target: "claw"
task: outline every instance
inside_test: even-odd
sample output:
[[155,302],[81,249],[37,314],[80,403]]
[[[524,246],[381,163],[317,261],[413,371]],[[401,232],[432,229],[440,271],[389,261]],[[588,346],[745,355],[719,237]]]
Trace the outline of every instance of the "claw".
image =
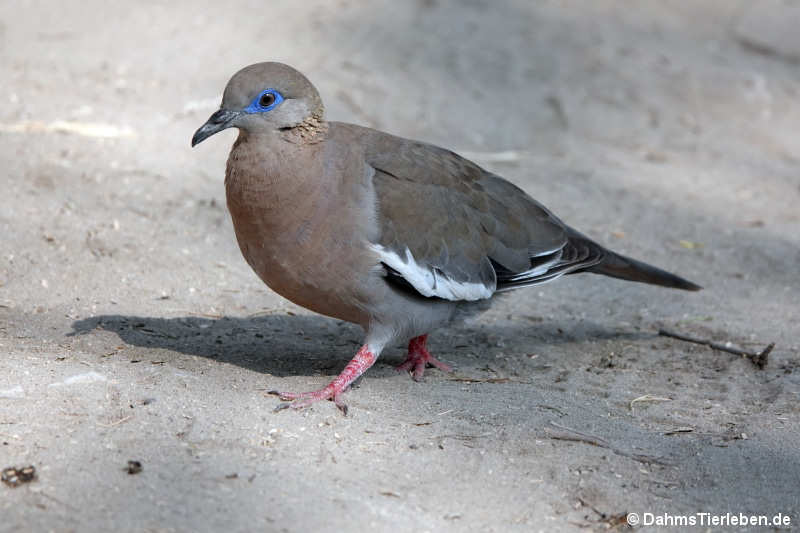
[[336,407],[342,412],[343,416],[347,416],[348,412],[348,407],[346,404],[342,403],[337,399],[335,400],[334,400]]

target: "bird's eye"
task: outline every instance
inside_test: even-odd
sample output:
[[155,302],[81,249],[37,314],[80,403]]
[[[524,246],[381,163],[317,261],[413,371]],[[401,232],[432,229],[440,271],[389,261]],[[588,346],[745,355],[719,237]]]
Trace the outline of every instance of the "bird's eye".
[[263,94],[262,94],[259,100],[259,106],[263,108],[269,107],[275,102],[276,98],[274,94],[268,92]]
[[249,114],[264,113],[270,111],[283,102],[284,99],[280,92],[272,88],[268,88],[260,92],[243,111]]

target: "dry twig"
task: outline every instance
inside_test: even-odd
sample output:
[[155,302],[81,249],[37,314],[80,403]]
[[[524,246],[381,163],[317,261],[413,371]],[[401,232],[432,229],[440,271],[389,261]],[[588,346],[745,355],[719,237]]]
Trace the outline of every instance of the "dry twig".
[[708,346],[713,349],[737,355],[748,358],[757,368],[762,369],[767,365],[769,353],[773,350],[775,343],[770,343],[765,349],[760,352],[753,352],[736,348],[715,342],[708,339],[701,339],[670,331],[662,328],[658,331],[658,335],[673,338],[687,342]]

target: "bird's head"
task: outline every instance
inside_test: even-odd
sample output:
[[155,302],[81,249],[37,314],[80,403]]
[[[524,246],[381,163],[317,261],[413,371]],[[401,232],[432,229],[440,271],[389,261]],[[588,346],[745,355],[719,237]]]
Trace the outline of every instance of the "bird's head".
[[224,90],[221,106],[194,134],[192,138],[193,147],[212,135],[230,127],[235,127],[250,133],[262,133],[293,128],[311,117],[322,118],[323,106],[318,91],[304,75],[290,66],[276,62],[264,62],[247,66],[236,73],[230,80]]

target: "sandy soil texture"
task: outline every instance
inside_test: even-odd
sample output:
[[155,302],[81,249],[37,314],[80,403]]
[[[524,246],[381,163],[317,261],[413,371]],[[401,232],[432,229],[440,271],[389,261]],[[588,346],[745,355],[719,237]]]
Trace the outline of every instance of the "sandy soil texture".
[[[17,1],[0,4],[0,469],[35,465],[37,478],[14,488],[0,483],[0,531],[573,531],[623,529],[626,513],[785,515],[800,524],[800,106],[800,7],[789,2],[748,0],[540,2],[471,0],[363,1],[89,2]],[[339,372],[361,341],[358,328],[298,309],[263,286],[240,256],[225,206],[222,178],[234,132],[225,132],[191,150],[189,138],[215,109],[229,75],[246,64],[279,59],[304,71],[321,90],[330,119],[356,122],[452,148],[523,187],[569,223],[611,248],[669,269],[707,287],[696,295],[586,275],[512,293],[476,321],[432,334],[431,352],[458,370],[451,376],[432,369],[421,384],[395,372],[404,347],[390,348],[347,398],[351,413],[345,418],[328,401],[301,412],[272,412],[278,401],[265,391],[315,389]],[[661,327],[751,350],[777,343],[764,370],[739,356],[657,335]],[[701,531],[749,529],[730,525],[696,528]],[[141,462],[141,472],[127,473],[130,460]]]

